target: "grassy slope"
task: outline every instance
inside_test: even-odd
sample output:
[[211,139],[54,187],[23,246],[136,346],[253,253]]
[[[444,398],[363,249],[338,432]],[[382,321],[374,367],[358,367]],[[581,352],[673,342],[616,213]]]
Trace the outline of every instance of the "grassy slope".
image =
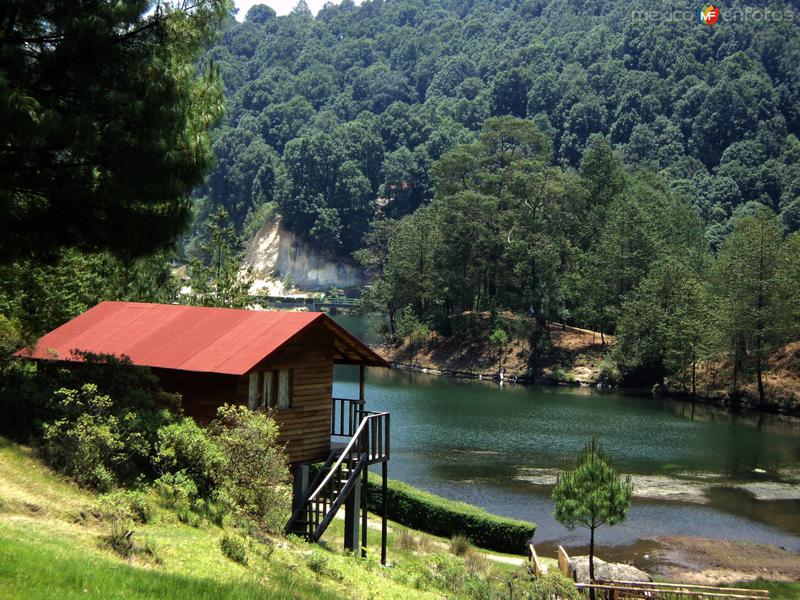
[[[389,557],[394,566],[387,570],[378,564],[374,554],[366,561],[356,560],[340,551],[342,524],[336,521],[325,538],[327,549],[316,548],[294,540],[275,539],[274,550],[268,557],[263,545],[251,543],[247,568],[230,561],[221,554],[218,543],[224,531],[216,526],[191,527],[177,522],[171,512],[159,510],[151,523],[137,526],[133,539],[154,544],[160,563],[150,558],[123,559],[113,552],[105,541],[111,526],[92,517],[81,517],[98,499],[53,473],[34,458],[31,449],[0,440],[0,598],[180,598],[418,598],[465,597],[469,590],[459,587],[459,578],[471,570],[498,582],[510,576],[518,567],[481,560],[466,561],[446,553],[446,541],[419,533],[400,535],[404,528],[391,523]],[[372,552],[379,551],[379,532],[369,530],[369,545]],[[456,565],[454,569],[430,566],[438,561]]]

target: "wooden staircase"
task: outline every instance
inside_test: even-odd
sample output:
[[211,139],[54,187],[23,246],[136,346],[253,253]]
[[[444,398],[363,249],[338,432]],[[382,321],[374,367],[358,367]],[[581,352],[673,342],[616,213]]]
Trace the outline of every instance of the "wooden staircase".
[[310,542],[318,542],[338,510],[347,498],[364,470],[366,460],[363,454],[356,459],[339,460],[343,452],[339,450],[331,453],[323,467],[317,474],[309,489],[313,491],[304,500],[302,505],[296,509],[286,528],[287,533],[298,535]]
[[[345,433],[352,433],[344,448],[334,450],[316,475],[301,503],[297,506],[285,528],[285,532],[301,536],[309,542],[318,542],[342,505],[354,500],[353,493],[357,485],[363,489],[358,496],[366,494],[367,470],[370,465],[383,463],[383,501],[384,509],[383,524],[382,561],[385,562],[386,514],[386,463],[389,458],[389,413],[368,412],[360,408]],[[350,506],[355,513],[361,512],[362,548],[366,548],[367,504],[366,499]],[[342,435],[341,429],[336,435]]]

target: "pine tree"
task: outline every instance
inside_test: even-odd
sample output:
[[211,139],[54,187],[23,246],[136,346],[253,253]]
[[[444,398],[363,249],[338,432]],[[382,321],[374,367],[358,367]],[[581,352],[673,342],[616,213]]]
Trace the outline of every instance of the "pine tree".
[[241,268],[243,253],[240,240],[224,208],[219,207],[212,215],[207,224],[207,241],[201,245],[202,257],[195,258],[190,264],[188,269],[190,281],[191,292],[189,296],[189,302],[196,305],[241,308],[246,307],[250,300],[249,289],[252,282],[252,276],[249,270]]
[[712,267],[710,280],[714,306],[716,338],[715,343],[718,349],[729,356],[732,364],[732,394],[735,400],[739,394],[739,384],[743,375],[755,372],[760,405],[765,403],[764,376],[770,355],[778,345],[786,341],[795,331],[792,314],[796,300],[791,291],[793,282],[784,269],[789,243],[784,243],[781,224],[771,210],[765,207],[753,215],[742,217],[737,221],[731,234],[723,243],[716,261]]
[[4,0],[0,13],[0,262],[36,254],[51,257],[64,247],[86,251],[109,250],[122,257],[142,256],[169,245],[186,226],[190,216],[189,194],[201,181],[213,158],[207,129],[222,113],[222,98],[215,68],[198,75],[196,60],[229,10],[226,0],[201,0],[191,3],[160,0],[153,2],[77,2]]
[[621,477],[613,467],[604,453],[599,439],[594,435],[584,448],[574,468],[560,473],[552,493],[555,506],[555,519],[570,529],[580,525],[590,529],[589,568],[590,579],[594,580],[594,564],[595,532],[597,528],[605,524],[610,526],[623,521],[626,517],[633,491],[633,487],[630,476]]

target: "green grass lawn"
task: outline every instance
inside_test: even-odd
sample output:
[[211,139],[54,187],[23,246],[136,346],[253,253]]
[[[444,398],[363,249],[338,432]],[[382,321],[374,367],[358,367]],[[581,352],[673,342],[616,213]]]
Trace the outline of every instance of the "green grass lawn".
[[369,528],[369,559],[361,560],[342,551],[343,523],[335,519],[321,546],[313,546],[294,539],[276,538],[268,546],[249,539],[247,567],[233,562],[222,554],[218,542],[227,530],[207,523],[195,528],[179,522],[173,512],[160,508],[149,523],[135,525],[133,539],[154,549],[152,555],[136,555],[132,558],[122,558],[109,547],[110,524],[92,515],[89,508],[96,504],[99,497],[79,488],[43,465],[29,448],[0,440],[0,598],[85,599],[283,598],[393,598],[401,599],[470,598],[480,594],[479,586],[504,586],[507,579],[514,577],[519,567],[488,561],[474,550],[458,558],[449,552],[449,541],[409,530],[390,522],[389,551],[390,568],[380,566],[380,532]]
[[42,600],[100,598],[111,600],[161,598],[175,600],[210,599],[252,599],[268,597],[278,599],[309,598],[340,598],[338,594],[326,591],[321,585],[298,576],[287,569],[279,570],[267,581],[227,580],[185,575],[165,570],[143,568],[91,553],[76,552],[74,547],[64,543],[49,543],[43,544],[17,539],[0,538],[0,598],[22,598]]
[[[227,530],[206,523],[195,528],[180,522],[171,511],[159,507],[150,523],[135,525],[134,539],[152,549],[151,553],[122,559],[109,545],[110,524],[93,515],[89,508],[97,504],[98,496],[79,488],[43,465],[29,448],[0,439],[0,600],[15,598],[51,600],[71,599],[104,600],[172,599],[327,598],[453,599],[508,597],[508,584],[525,587],[527,580],[524,567],[510,563],[519,557],[469,548],[454,556],[449,541],[389,522],[388,553],[389,567],[380,566],[380,530],[369,527],[367,561],[342,551],[343,521],[335,518],[319,545],[310,545],[295,539],[274,538],[269,545],[248,540],[248,566],[236,564],[221,553],[219,542]],[[770,589],[773,600],[800,599],[800,583],[757,582],[742,585]]]
[[771,600],[796,600],[800,599],[800,582],[791,583],[789,582],[776,582],[770,581],[758,580],[753,582],[738,583],[732,587],[738,587],[754,589],[765,589],[770,591],[770,596]]

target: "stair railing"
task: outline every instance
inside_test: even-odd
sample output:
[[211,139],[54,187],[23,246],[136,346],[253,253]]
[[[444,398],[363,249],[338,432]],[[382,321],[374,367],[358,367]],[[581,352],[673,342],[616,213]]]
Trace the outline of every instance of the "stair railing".
[[310,488],[314,489],[294,512],[287,526],[287,532],[302,519],[308,541],[318,541],[343,502],[345,501],[365,469],[370,465],[389,460],[389,413],[378,413],[359,410],[360,423],[344,449],[339,453],[331,454]]

